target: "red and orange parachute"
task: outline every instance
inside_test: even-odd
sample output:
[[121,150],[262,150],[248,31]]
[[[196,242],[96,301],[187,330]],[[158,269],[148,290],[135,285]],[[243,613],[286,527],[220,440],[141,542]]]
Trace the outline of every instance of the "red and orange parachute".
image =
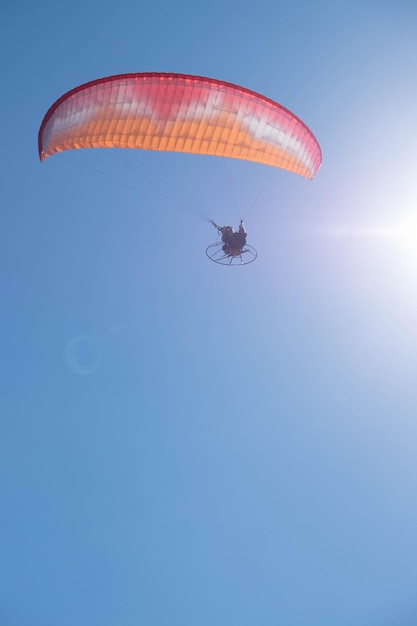
[[290,111],[270,99],[244,88],[222,81],[188,75],[168,73],[133,73],[102,78],[79,86],[65,94],[52,105],[44,117],[38,136],[39,156],[42,161],[54,153],[72,149],[101,147],[132,148],[221,156],[257,162],[284,169],[311,179],[317,173],[322,161],[320,146],[309,128]]

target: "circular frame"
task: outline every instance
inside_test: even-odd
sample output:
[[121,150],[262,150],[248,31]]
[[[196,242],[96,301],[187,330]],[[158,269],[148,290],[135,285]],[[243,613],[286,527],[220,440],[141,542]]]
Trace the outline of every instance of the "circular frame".
[[257,252],[255,248],[247,244],[243,247],[239,249],[233,250],[229,253],[225,253],[223,250],[223,242],[217,242],[208,246],[206,250],[206,254],[209,259],[218,264],[229,266],[239,266],[251,263],[257,258]]

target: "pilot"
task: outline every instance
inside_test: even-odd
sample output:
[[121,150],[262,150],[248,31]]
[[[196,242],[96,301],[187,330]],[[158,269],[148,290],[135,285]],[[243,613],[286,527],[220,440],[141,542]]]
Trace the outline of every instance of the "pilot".
[[229,254],[231,249],[235,250],[239,250],[245,246],[246,242],[247,234],[245,228],[243,224],[243,220],[241,220],[237,233],[231,226],[225,226],[220,228],[222,242],[224,244],[222,248],[225,254]]

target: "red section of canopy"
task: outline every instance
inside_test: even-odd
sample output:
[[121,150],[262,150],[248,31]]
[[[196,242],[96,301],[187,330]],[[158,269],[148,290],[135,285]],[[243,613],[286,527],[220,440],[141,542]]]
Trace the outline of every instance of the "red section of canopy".
[[223,156],[253,161],[285,169],[312,179],[321,165],[321,152],[318,142],[305,124],[291,112],[268,98],[236,85],[212,79],[187,75],[162,73],[140,73],[107,77],[84,84],[66,93],[52,105],[46,114],[39,131],[39,154],[41,161],[55,153],[70,149],[100,147],[135,148]]

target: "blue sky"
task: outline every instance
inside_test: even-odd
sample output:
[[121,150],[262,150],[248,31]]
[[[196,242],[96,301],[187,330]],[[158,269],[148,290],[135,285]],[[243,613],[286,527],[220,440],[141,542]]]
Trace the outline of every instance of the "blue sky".
[[[5,0],[0,9],[2,89],[1,316],[0,399],[0,623],[9,626],[255,625],[310,626],[411,626],[417,622],[417,417],[417,258],[416,113],[417,11],[413,2],[212,2],[206,5],[184,2],[32,2]],[[245,163],[215,163],[210,159],[68,153],[52,157],[41,165],[37,157],[37,131],[47,108],[65,91],[97,77],[136,71],[170,71],[207,76],[243,85],[283,104],[307,123],[321,143],[324,164],[313,182],[284,172]],[[206,212],[219,223],[236,223],[243,213],[251,242],[260,254],[253,265],[226,269],[207,260],[204,248],[215,240],[215,230],[203,219]]]

